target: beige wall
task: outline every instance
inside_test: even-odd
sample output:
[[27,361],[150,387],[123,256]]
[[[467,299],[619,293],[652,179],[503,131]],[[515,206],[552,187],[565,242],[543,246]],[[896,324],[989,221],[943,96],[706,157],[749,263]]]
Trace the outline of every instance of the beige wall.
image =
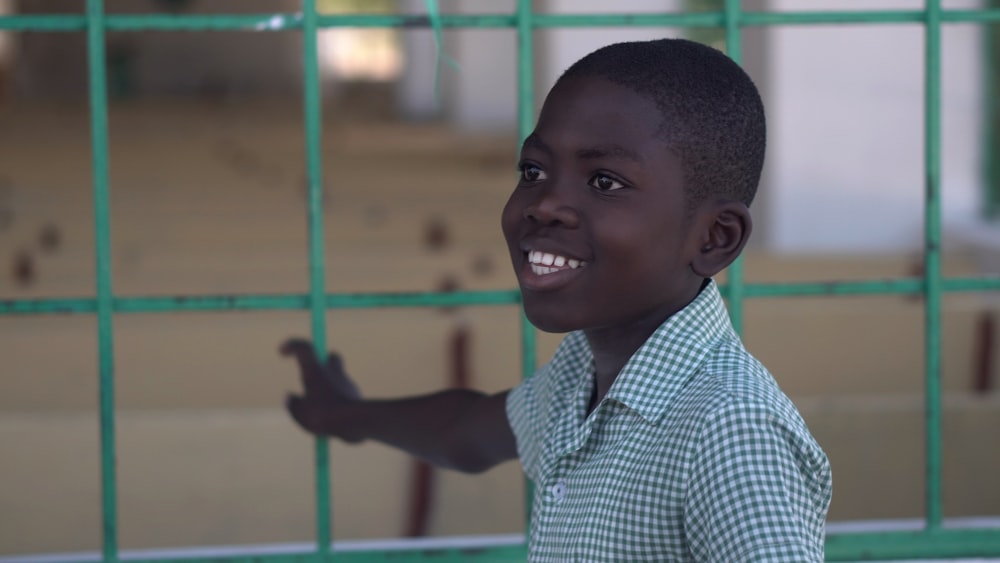
[[[261,33],[244,31],[206,32],[143,32],[108,32],[106,46],[109,59],[108,67],[114,91],[115,58],[128,59],[124,66],[135,95],[192,95],[215,99],[236,95],[256,95],[295,94],[301,90],[301,34],[296,32],[273,32]],[[49,98],[86,100],[87,85],[86,37],[83,32],[61,32],[57,33],[26,33],[17,35],[18,47],[15,95],[25,99]],[[185,13],[252,13],[295,12],[300,9],[297,0],[193,0]],[[83,3],[58,0],[29,0],[18,5],[21,13],[81,13]],[[106,0],[106,13],[113,14],[164,13],[163,4],[149,0]]]
[[[121,314],[115,320],[121,537],[126,548],[306,541],[313,536],[311,442],[282,414],[281,400],[296,385],[294,367],[275,353],[279,340],[309,332],[306,312],[254,313]],[[112,247],[115,291],[121,295],[159,295],[306,292],[302,129],[298,106],[247,102],[224,106],[146,104],[111,107]],[[332,120],[326,130],[324,150],[329,291],[430,290],[450,276],[466,288],[508,288],[513,285],[497,217],[511,184],[514,139],[461,136],[431,125],[347,124]],[[922,503],[921,304],[901,297],[760,300],[747,303],[746,340],[796,402],[835,466],[835,494],[831,519],[920,517]],[[93,316],[0,317],[0,554],[95,549],[100,545],[96,334]],[[87,116],[84,108],[36,105],[0,115],[0,206],[12,218],[0,230],[0,299],[91,295],[94,287]],[[977,318],[995,305],[980,295],[946,297],[944,309],[945,515],[1000,514],[1000,489],[994,481],[1000,467],[1000,396],[970,394]],[[435,389],[446,383],[445,345],[455,319],[435,310],[330,311],[329,345],[346,353],[348,368],[369,396],[393,396]],[[334,526],[338,538],[381,537],[400,534],[408,493],[409,461],[378,445],[350,447],[333,446]],[[519,467],[513,462],[479,477],[441,472],[431,530],[435,534],[506,533],[521,530],[523,508]],[[512,386],[518,378],[518,314],[512,307],[476,307],[463,311],[473,328],[472,371],[475,385],[488,390]],[[786,258],[751,253],[746,262],[749,280],[864,279],[905,276],[913,267],[912,256]],[[433,252],[424,243],[428,223],[444,220],[449,226],[450,244]],[[976,272],[968,257],[948,253],[944,264],[950,276]],[[21,255],[29,256],[35,275],[22,284],[14,266]],[[549,355],[559,337],[541,335],[540,359]],[[39,238],[51,226],[59,233],[59,244],[46,247]]]

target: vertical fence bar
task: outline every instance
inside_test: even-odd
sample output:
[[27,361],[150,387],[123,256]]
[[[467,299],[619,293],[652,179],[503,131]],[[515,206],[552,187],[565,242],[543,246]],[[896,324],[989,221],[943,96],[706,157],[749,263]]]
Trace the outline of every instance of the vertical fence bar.
[[534,52],[533,29],[533,13],[530,0],[519,0],[517,16],[517,38],[518,56],[517,60],[518,106],[518,126],[519,142],[523,142],[533,129],[534,115],[534,71],[533,60]]
[[739,0],[725,0],[725,30],[726,50],[729,57],[738,63],[742,63],[742,41],[740,21],[741,8]]
[[[727,295],[730,317],[734,328],[738,333],[742,333],[744,316],[744,280],[743,257],[738,257],[729,267],[727,273],[728,279],[727,283],[728,287]],[[739,0],[725,0],[725,38],[726,50],[729,57],[738,63],[742,63],[742,40],[740,22],[741,9]]]
[[925,0],[925,164],[926,182],[925,225],[925,310],[926,450],[926,524],[928,529],[939,528],[942,522],[941,489],[941,396],[940,372],[942,281],[940,246],[941,230],[940,172],[941,168],[941,11],[940,0]]
[[[518,128],[519,144],[527,137],[533,128],[534,114],[534,67],[533,63],[534,49],[533,35],[534,27],[531,0],[519,0],[517,11],[517,39],[518,51],[517,55],[518,109]],[[530,377],[535,370],[537,355],[537,343],[534,328],[522,312],[521,323],[522,377]],[[526,521],[530,520],[531,506],[533,495],[533,484],[526,480],[525,497]]]
[[[1000,159],[997,155],[1000,148],[1000,79],[1000,22],[984,24],[983,34],[984,40],[984,85],[985,97],[984,101],[986,118],[985,122],[983,159],[984,173],[986,184],[984,192],[984,215],[986,219],[995,219],[1000,213]],[[987,5],[991,8],[1000,8],[1000,0],[991,0]]]
[[[304,127],[305,131],[308,186],[308,219],[310,303],[312,338],[321,362],[326,348],[325,277],[321,143],[322,124],[317,36],[318,32],[318,20],[315,0],[303,0]],[[323,558],[329,555],[331,539],[331,489],[329,471],[329,455],[328,440],[318,437],[315,442],[315,470],[317,545],[318,554]]]
[[113,295],[110,254],[110,215],[108,161],[108,130],[105,43],[105,21],[103,0],[87,0],[87,47],[90,113],[95,235],[96,290],[98,332],[100,429],[101,435],[102,530],[103,561],[109,562],[118,560],[117,498],[115,426],[113,322]]

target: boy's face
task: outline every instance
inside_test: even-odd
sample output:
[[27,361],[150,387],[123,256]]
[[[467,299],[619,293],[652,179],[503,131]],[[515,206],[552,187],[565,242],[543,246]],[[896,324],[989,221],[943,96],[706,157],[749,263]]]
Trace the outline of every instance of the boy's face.
[[680,160],[656,134],[666,124],[654,103],[624,87],[598,77],[570,77],[559,82],[546,99],[536,128],[522,146],[519,182],[502,212],[502,226],[521,289],[527,317],[540,329],[552,332],[607,329],[619,330],[656,324],[686,305],[697,293],[703,278],[692,271],[690,263],[703,242],[685,208],[683,177]]

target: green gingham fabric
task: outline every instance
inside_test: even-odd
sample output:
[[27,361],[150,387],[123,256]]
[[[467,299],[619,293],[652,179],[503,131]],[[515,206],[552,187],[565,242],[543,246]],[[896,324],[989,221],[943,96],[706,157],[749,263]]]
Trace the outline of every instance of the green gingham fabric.
[[583,333],[567,334],[551,361],[509,394],[507,410],[525,472],[536,484],[528,550],[531,561],[706,561],[717,562],[764,561],[823,561],[824,524],[833,486],[829,462],[794,407],[765,368],[745,350],[731,326],[717,286],[710,281],[694,301],[665,322],[630,359],[602,402],[588,416],[587,407],[593,386],[593,358]]

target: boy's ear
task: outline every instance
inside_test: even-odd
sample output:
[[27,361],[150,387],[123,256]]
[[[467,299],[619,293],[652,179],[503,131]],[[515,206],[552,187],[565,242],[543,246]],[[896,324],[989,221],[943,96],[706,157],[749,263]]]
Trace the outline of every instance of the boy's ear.
[[701,217],[697,220],[701,229],[701,245],[691,264],[692,270],[701,277],[712,277],[728,267],[741,253],[752,231],[752,222],[749,210],[743,203],[731,201],[721,201],[708,204],[702,209]]

